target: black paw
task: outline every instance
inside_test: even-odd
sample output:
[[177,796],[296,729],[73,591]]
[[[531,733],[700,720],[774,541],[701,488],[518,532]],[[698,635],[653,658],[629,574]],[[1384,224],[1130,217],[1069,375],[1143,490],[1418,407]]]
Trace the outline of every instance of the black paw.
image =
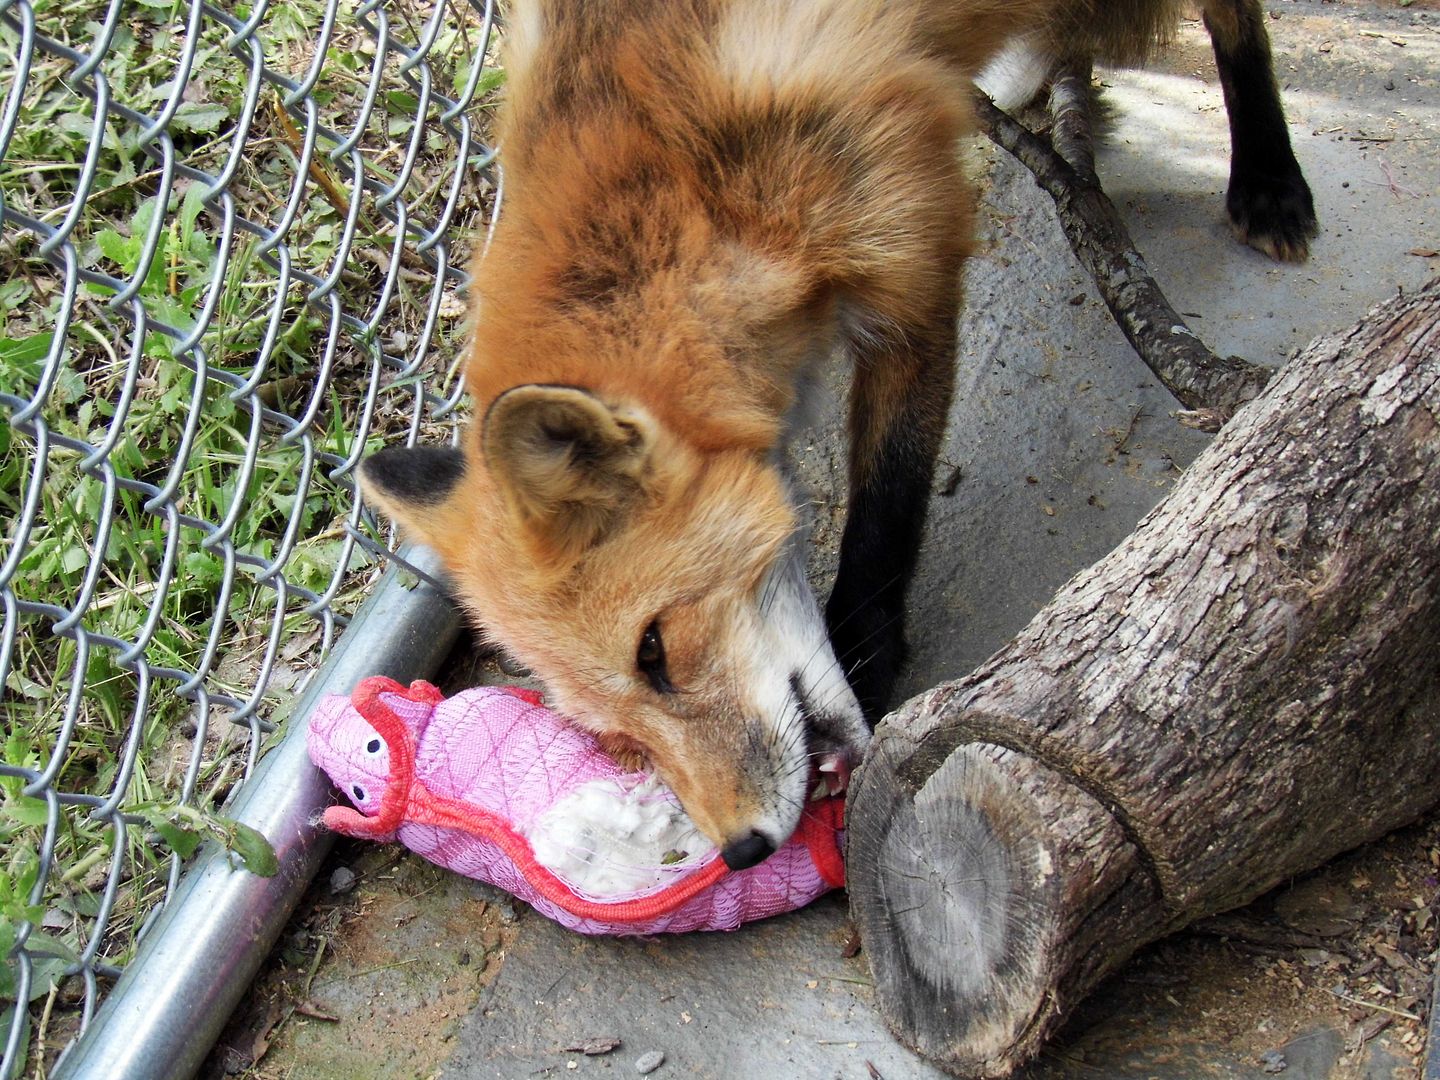
[[1227,209],[1239,239],[1279,261],[1302,262],[1309,256],[1309,241],[1318,231],[1311,192],[1297,164],[1292,171],[1268,174],[1233,171],[1227,197]]
[[876,604],[863,605],[858,608],[837,605],[833,597],[826,611],[832,646],[864,713],[872,728],[890,706],[896,682],[908,652],[903,633],[903,615],[899,610],[891,612]]

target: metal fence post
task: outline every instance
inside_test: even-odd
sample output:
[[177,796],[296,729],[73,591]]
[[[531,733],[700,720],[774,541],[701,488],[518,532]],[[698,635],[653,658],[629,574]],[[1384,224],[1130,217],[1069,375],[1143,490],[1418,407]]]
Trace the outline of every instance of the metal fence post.
[[[315,825],[316,815],[329,799],[329,781],[309,761],[302,729],[320,695],[346,692],[363,676],[380,674],[406,680],[432,675],[453,645],[461,618],[442,592],[425,582],[411,588],[394,566],[361,609],[291,713],[285,738],[261,763],[229,812],[235,819],[259,829],[272,842],[282,867],[277,877],[263,878],[234,867],[231,854],[212,843],[187,874],[85,1033],[59,1061],[54,1080],[179,1080],[194,1075],[250,984],[331,845],[332,838]],[[413,548],[405,555],[423,570],[438,571],[434,556]]]

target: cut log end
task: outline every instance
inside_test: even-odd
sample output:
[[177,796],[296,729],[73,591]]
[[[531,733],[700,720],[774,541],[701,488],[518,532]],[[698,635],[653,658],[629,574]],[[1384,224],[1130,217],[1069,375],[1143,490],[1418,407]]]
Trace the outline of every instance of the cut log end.
[[[1053,991],[1057,964],[1067,964],[1077,935],[1076,915],[1090,913],[1114,892],[1112,878],[1136,868],[1115,866],[1115,851],[1134,853],[1100,804],[1024,754],[980,742],[964,745],[942,754],[918,754],[896,769],[883,736],[873,761],[858,776],[851,795],[850,892],[888,1023],[920,1054],[963,1076],[1003,1077],[1032,1055],[1060,1017]],[[1068,808],[1063,822],[1054,819],[1056,797]]]

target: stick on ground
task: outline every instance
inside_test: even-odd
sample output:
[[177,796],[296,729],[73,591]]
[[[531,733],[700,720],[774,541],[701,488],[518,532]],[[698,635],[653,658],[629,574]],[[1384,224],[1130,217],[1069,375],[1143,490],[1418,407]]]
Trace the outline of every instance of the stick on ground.
[[977,93],[976,114],[985,133],[1026,167],[1055,202],[1058,218],[1073,251],[1094,279],[1102,298],[1135,350],[1160,381],[1193,415],[1187,421],[1212,432],[1239,407],[1259,394],[1272,372],[1239,357],[1220,357],[1205,346],[1165,298],[1113,203],[1102,189],[1095,173],[1090,113],[1090,81],[1088,69],[1061,68],[1051,78],[1052,145],[996,107],[986,96]]

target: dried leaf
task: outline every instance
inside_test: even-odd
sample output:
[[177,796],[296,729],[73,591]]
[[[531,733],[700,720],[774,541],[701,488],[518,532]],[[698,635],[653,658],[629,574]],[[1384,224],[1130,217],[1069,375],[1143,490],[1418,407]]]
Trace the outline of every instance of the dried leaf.
[[276,1029],[283,1015],[283,1010],[279,1004],[272,1004],[266,1013],[253,1039],[249,1050],[250,1058],[249,1066],[257,1065],[268,1052]]

